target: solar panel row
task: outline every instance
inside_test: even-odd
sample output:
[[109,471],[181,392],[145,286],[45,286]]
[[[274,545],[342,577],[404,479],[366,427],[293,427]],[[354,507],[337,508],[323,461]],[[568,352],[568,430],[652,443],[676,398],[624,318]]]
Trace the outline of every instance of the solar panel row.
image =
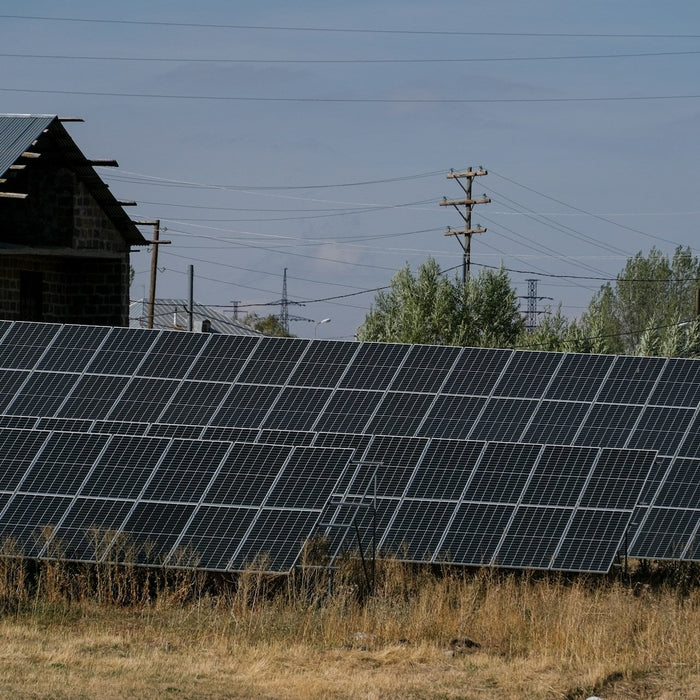
[[[352,450],[336,447],[309,447],[3,428],[0,435],[0,499],[0,533],[18,552],[33,557],[59,557],[79,561],[129,561],[153,565],[196,566],[210,570],[241,570],[257,556],[266,554],[265,568],[285,572],[299,559],[304,542],[316,532],[332,533],[318,523],[337,521],[339,510],[330,497],[353,498],[366,493],[367,473],[350,465]],[[641,451],[387,437],[372,445],[368,456],[381,464],[377,486],[378,545],[386,552],[407,560],[599,571],[608,571],[653,461],[654,453]],[[329,541],[334,553],[355,543],[335,534]],[[360,516],[366,543],[369,536],[368,512]],[[597,537],[588,534],[591,519],[597,523]]]
[[[683,496],[700,457],[700,362],[696,360],[585,355],[488,349],[241,337],[5,322],[0,327],[0,425],[48,429],[212,440],[269,442],[290,445],[351,446],[359,459],[371,459],[380,451],[393,491],[401,491],[401,471],[414,469],[427,443],[442,438],[656,450],[662,457],[655,464],[634,518],[631,554],[648,558],[695,557],[694,542],[700,520],[700,502]],[[674,537],[667,538],[666,523],[671,523]],[[384,435],[393,437],[384,450]]]

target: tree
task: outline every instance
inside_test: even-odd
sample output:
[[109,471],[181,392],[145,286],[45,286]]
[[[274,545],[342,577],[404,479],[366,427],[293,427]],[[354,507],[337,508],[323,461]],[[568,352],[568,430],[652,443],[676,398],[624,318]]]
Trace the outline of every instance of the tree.
[[[600,331],[599,335],[608,338],[605,344],[610,352],[634,354],[641,344],[647,348],[656,346],[676,351],[680,347],[674,339],[683,335],[678,329],[678,324],[690,321],[694,316],[695,292],[700,282],[700,260],[692,254],[691,249],[678,246],[670,259],[654,247],[646,257],[641,251],[629,259],[614,283],[607,283],[596,293],[582,319],[583,325],[590,330]],[[658,343],[653,342],[649,329],[656,329],[658,333]]]
[[254,313],[246,315],[242,322],[267,336],[288,337],[296,337],[285,331],[278,317],[272,314],[264,317],[261,317]]
[[523,326],[518,307],[517,297],[505,270],[484,270],[465,284],[457,280],[451,280],[443,275],[437,262],[430,257],[413,275],[408,265],[398,271],[392,280],[390,290],[379,292],[357,335],[359,340],[374,341],[495,347],[509,347],[513,345]]

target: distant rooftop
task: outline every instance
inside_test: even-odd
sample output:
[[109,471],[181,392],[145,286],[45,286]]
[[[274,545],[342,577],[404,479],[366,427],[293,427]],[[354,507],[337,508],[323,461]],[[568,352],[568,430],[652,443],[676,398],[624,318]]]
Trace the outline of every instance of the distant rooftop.
[[[200,304],[194,303],[193,326],[193,331],[203,331],[203,322],[209,321],[210,325],[208,332],[235,335],[259,336],[263,334],[241,322],[228,317],[219,310]],[[189,330],[189,302],[184,299],[156,299],[155,306],[153,327],[159,329]],[[145,299],[130,302],[129,323],[130,327],[147,327],[149,306],[149,301]]]

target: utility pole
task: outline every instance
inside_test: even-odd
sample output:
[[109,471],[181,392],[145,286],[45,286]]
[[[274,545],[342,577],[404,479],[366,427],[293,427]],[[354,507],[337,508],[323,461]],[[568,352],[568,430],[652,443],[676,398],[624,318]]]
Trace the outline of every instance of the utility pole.
[[172,243],[171,241],[159,240],[160,226],[160,219],[151,221],[133,222],[138,226],[154,226],[153,239],[147,243],[152,246],[149,303],[146,328],[153,328],[155,311],[156,287],[156,282],[159,245]]
[[[463,249],[462,280],[465,285],[470,275],[471,241],[472,234],[483,233],[488,229],[482,227],[472,228],[471,215],[474,204],[490,203],[491,199],[485,195],[481,198],[476,199],[472,198],[472,185],[475,177],[487,175],[488,171],[480,167],[475,170],[471,168],[464,172],[456,173],[452,170],[445,176],[449,179],[455,179],[465,194],[465,198],[457,200],[448,200],[445,196],[439,206],[453,206],[464,220],[465,228],[460,230],[453,230],[449,226],[444,235],[449,236],[455,236]],[[458,237],[464,236],[464,242]],[[461,182],[466,179],[466,185]],[[463,206],[464,210],[459,208]]]

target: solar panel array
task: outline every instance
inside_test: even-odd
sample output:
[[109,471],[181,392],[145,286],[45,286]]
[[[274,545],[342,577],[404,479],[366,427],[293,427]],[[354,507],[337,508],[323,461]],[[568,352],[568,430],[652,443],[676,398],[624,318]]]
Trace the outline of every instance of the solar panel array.
[[[696,559],[695,538],[700,520],[697,468],[700,463],[700,362],[695,360],[626,357],[450,347],[223,336],[148,330],[1,322],[0,327],[0,426],[3,434],[71,431],[111,440],[104,455],[112,455],[112,441],[128,437],[150,444],[224,444],[281,445],[296,450],[352,450],[353,461],[377,463],[378,535],[380,548],[409,560],[607,571],[631,521],[630,554],[641,557]],[[301,478],[294,488],[319,495],[297,535],[313,531],[321,521],[344,518],[333,499],[360,495],[367,483],[352,472],[347,459],[337,480],[325,490]],[[228,569],[276,544],[263,539],[272,508],[265,499],[254,504],[259,531],[230,532],[242,560],[226,549]],[[179,502],[169,495],[170,483],[157,494],[130,495],[136,512],[163,504],[193,507],[188,478],[195,493],[204,478],[190,475],[180,484]],[[0,532],[7,532],[5,512],[15,512],[15,501],[44,491],[20,491],[16,485],[1,490]],[[181,529],[167,556],[202,541],[185,537],[193,523],[171,518]],[[82,499],[82,482],[60,492],[63,498]],[[203,501],[196,508],[230,508],[244,509],[245,505]],[[118,527],[133,534],[132,520],[121,520]],[[251,458],[257,472],[265,462]],[[361,524],[369,531],[366,511]]]

